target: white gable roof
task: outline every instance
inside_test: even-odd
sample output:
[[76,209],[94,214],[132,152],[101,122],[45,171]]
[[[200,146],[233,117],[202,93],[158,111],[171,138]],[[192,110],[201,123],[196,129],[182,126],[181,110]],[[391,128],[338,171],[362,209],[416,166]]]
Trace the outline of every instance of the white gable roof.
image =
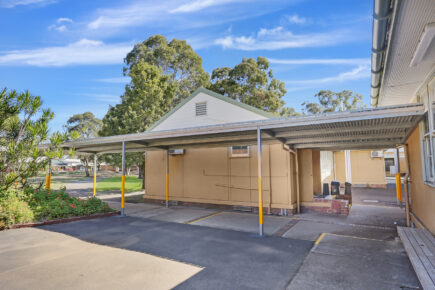
[[[203,88],[200,88],[182,102],[151,127],[148,131],[157,131],[177,129],[211,125],[268,119],[274,117],[274,115],[245,104],[239,102],[232,99]],[[197,116],[196,111],[197,104],[205,104],[206,110],[206,115]]]

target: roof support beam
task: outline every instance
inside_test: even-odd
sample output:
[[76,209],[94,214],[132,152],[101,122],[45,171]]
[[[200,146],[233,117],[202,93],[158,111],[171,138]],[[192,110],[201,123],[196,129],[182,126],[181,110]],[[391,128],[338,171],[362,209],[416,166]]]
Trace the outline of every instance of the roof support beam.
[[304,143],[313,143],[334,142],[353,141],[376,140],[381,142],[384,141],[388,141],[388,139],[395,139],[400,140],[404,139],[396,134],[385,134],[387,135],[383,135],[353,136],[341,136],[319,137],[312,137],[287,139],[287,143],[289,144]]
[[278,137],[286,137],[284,138],[318,135],[343,133],[354,133],[368,131],[374,131],[391,130],[396,129],[405,131],[406,129],[414,124],[414,122],[405,123],[388,125],[382,125],[378,127],[350,127],[352,128],[344,127],[339,127],[331,129],[330,128],[326,129],[301,129],[288,132],[289,131],[281,132],[276,132],[275,136]]

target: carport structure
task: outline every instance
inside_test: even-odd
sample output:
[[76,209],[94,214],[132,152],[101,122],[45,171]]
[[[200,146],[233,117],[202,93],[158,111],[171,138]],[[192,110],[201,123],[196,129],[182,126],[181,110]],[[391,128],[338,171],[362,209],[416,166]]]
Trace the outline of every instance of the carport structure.
[[[72,141],[64,144],[64,148],[75,148],[76,152],[96,153],[122,153],[122,176],[121,201],[122,215],[124,215],[125,201],[124,197],[125,177],[125,152],[144,152],[152,150],[166,150],[166,207],[170,198],[169,185],[170,179],[168,162],[170,149],[180,149],[229,146],[238,145],[257,145],[258,151],[258,199],[259,221],[259,234],[263,236],[263,220],[261,156],[261,144],[282,142],[297,159],[297,149],[337,150],[352,149],[378,149],[395,147],[404,144],[408,136],[417,125],[424,113],[423,106],[418,104],[410,104],[406,105],[393,106],[332,113],[234,123],[161,131],[156,131]],[[299,192],[297,192],[297,205],[299,209]]]

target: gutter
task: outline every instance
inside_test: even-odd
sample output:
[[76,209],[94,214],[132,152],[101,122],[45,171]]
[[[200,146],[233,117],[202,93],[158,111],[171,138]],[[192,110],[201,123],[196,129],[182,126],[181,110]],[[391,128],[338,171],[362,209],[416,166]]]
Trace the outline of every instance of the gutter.
[[389,47],[389,43],[391,39],[392,23],[393,5],[396,6],[399,0],[374,0],[373,17],[372,45],[371,64],[371,89],[370,93],[371,99],[371,106],[374,107],[378,106],[380,89],[382,81],[384,69],[386,61],[387,49]]

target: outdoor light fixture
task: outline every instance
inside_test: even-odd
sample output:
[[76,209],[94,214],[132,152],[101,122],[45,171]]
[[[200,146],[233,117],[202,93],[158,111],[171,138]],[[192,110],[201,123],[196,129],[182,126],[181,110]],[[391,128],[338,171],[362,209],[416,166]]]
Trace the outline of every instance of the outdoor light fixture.
[[435,35],[435,23],[431,23],[426,25],[424,30],[420,38],[419,42],[415,51],[412,59],[410,63],[410,67],[414,67],[420,63],[431,45],[431,43]]

